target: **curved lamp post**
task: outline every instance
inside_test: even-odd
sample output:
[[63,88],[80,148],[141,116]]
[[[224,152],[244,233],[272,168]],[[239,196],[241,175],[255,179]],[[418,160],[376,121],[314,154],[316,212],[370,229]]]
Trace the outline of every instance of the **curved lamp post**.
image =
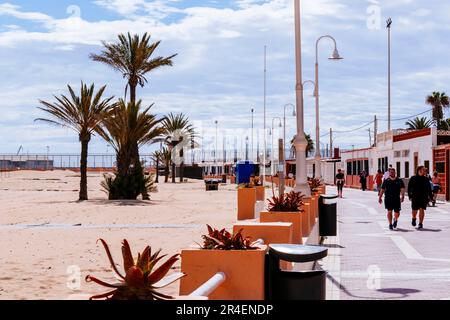
[[329,39],[333,41],[334,45],[334,50],[332,54],[329,58],[329,60],[341,60],[343,59],[340,55],[338,50],[336,41],[331,35],[325,35],[318,38],[316,42],[316,51],[315,74],[315,87],[316,109],[316,152],[315,156],[316,160],[316,170],[321,176],[320,163],[321,156],[320,141],[320,125],[319,102],[319,65],[318,61],[319,51],[319,44],[321,40],[325,39]]

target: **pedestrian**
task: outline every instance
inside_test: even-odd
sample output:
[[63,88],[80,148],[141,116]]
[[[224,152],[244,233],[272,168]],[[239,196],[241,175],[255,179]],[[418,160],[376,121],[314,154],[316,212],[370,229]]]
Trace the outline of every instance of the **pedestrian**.
[[367,175],[365,171],[362,171],[360,175],[360,179],[361,187],[362,191],[366,191],[367,189]]
[[339,168],[338,173],[336,176],[336,185],[338,190],[338,194],[339,198],[343,198],[343,190],[345,183],[345,176],[341,169],[340,170]]
[[432,180],[433,186],[433,197],[432,201],[433,207],[436,207],[437,198],[439,193],[441,190],[441,181],[439,177],[439,173],[437,172],[438,171],[434,172]]
[[[392,168],[389,172],[390,172],[389,178],[384,181],[381,187],[381,190],[379,194],[379,203],[382,204],[383,202],[383,194],[385,197],[385,207],[388,212],[388,216],[389,228],[391,230],[397,229],[401,211],[401,205],[404,201],[405,197],[405,186],[404,181],[397,177],[396,170]],[[395,217],[393,217],[393,212],[395,213]]]
[[383,180],[383,181],[389,178],[390,176],[390,170],[394,168],[392,167],[394,166],[390,165],[388,170],[384,173]]
[[433,198],[433,194],[430,182],[426,175],[426,168],[423,166],[419,166],[417,170],[416,175],[411,178],[408,185],[408,196],[412,203],[412,224],[415,228],[417,225],[417,217],[419,213],[419,221],[418,230],[422,230],[426,212],[429,201]]
[[379,193],[381,190],[382,185],[384,176],[381,170],[378,170],[376,176],[375,174],[374,183],[376,186],[376,191]]

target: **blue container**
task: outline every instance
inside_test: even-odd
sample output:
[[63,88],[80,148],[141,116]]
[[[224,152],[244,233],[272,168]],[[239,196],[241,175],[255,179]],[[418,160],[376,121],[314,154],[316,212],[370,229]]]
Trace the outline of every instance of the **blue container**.
[[239,186],[239,184],[248,183],[250,182],[250,178],[255,172],[255,164],[251,161],[239,161],[236,165],[236,182]]

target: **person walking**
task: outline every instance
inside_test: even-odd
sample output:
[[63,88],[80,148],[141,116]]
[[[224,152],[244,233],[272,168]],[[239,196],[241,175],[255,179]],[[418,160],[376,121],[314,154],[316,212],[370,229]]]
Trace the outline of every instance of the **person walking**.
[[[397,229],[401,211],[401,205],[404,201],[405,197],[405,186],[404,181],[397,177],[396,170],[394,169],[390,169],[390,174],[388,179],[384,180],[379,195],[379,203],[382,204],[383,202],[383,194],[385,197],[385,207],[388,212],[388,216],[389,228],[391,230]],[[393,217],[393,212],[395,213],[395,217]]]
[[336,176],[336,185],[338,190],[338,194],[339,198],[343,198],[343,190],[345,183],[345,176],[341,169],[340,170],[339,168],[338,173]]
[[427,209],[428,204],[430,200],[433,196],[431,185],[429,180],[426,176],[426,168],[423,166],[419,166],[417,170],[416,175],[411,178],[408,185],[408,196],[412,203],[412,224],[415,228],[417,225],[417,217],[419,214],[419,221],[418,230],[422,230],[425,217],[425,213]]
[[374,183],[376,186],[376,191],[379,193],[381,190],[382,185],[384,176],[381,170],[378,170],[376,176],[375,174]]
[[437,198],[439,193],[441,190],[441,181],[439,177],[439,173],[437,172],[438,171],[434,172],[432,180],[433,186],[433,197],[432,201],[433,207],[436,207]]
[[364,171],[362,171],[360,175],[360,182],[362,191],[366,191],[367,189],[367,173]]
[[383,181],[388,179],[390,176],[390,170],[394,168],[393,167],[392,165],[389,165],[389,169],[385,172],[383,177]]

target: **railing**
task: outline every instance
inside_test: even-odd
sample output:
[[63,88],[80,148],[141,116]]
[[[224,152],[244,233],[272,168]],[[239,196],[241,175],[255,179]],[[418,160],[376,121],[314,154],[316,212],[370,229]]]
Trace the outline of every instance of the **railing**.
[[[227,277],[225,273],[223,272],[218,272],[206,282],[194,291],[188,296],[193,297],[207,297],[211,295],[216,289],[226,281]],[[263,239],[259,239],[252,244],[255,246],[260,246],[265,244],[263,243],[265,243]]]

